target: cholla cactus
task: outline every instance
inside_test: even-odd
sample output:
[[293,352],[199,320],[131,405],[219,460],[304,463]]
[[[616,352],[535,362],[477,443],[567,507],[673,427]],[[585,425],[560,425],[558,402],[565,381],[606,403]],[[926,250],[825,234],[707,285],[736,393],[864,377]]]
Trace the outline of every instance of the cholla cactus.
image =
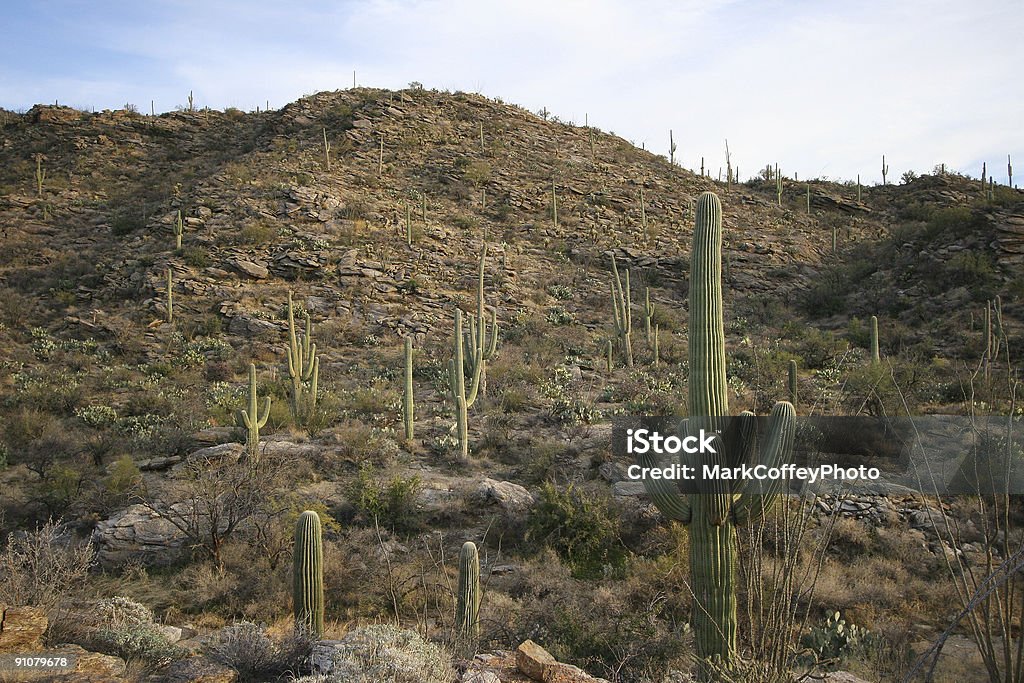
[[[737,655],[737,526],[760,518],[778,496],[777,483],[714,480],[701,483],[699,492],[681,495],[674,481],[644,478],[645,487],[655,504],[666,516],[689,526],[691,582],[695,604],[691,616],[702,679],[708,679],[715,665],[728,665]],[[691,263],[689,302],[689,353],[690,375],[688,401],[689,419],[680,425],[680,435],[723,431],[728,408],[724,328],[721,281],[721,203],[715,194],[705,191],[698,200]],[[739,417],[740,427],[714,439],[716,453],[701,454],[703,464],[724,466],[743,464],[775,466],[792,451],[795,431],[795,410],[789,402],[778,402],[772,410],[768,433],[758,440],[761,446],[758,458],[753,440],[754,414],[746,412]],[[659,466],[650,453],[639,456],[643,467]]]

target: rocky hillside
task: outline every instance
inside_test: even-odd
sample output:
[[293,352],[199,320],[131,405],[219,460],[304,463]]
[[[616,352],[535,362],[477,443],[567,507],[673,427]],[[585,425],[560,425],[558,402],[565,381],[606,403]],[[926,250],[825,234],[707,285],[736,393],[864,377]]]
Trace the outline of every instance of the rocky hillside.
[[[0,532],[29,529],[50,517],[63,517],[81,538],[93,538],[104,572],[118,574],[117,589],[96,575],[87,583],[92,595],[130,594],[166,619],[199,631],[242,618],[272,622],[288,612],[286,559],[293,509],[315,508],[332,521],[328,544],[339,559],[328,607],[338,621],[415,620],[428,613],[424,594],[400,600],[394,584],[428,576],[443,587],[436,551],[453,557],[467,538],[491,546],[493,644],[506,650],[531,637],[562,660],[629,681],[677,659],[688,605],[678,570],[664,558],[684,543],[624,479],[610,451],[609,418],[622,413],[677,413],[685,396],[687,275],[694,200],[709,189],[723,198],[726,327],[734,410],[765,407],[782,395],[788,361],[798,360],[802,412],[964,412],[964,372],[981,358],[986,303],[999,295],[1008,348],[1015,355],[1024,286],[1024,194],[956,175],[935,174],[875,187],[784,177],[780,196],[770,170],[746,183],[723,183],[680,168],[609,133],[545,118],[481,96],[420,90],[393,92],[363,88],[308,96],[275,112],[181,111],[156,116],[38,106],[23,114],[0,111],[0,424]],[[848,594],[827,604],[879,629],[921,635],[942,625],[950,594],[934,590],[935,562],[951,550],[913,518],[926,504],[863,498],[819,507],[844,513],[845,543],[834,557],[865,556],[861,570],[837,563],[836,587],[859,571],[879,571],[904,590],[864,599]],[[171,510],[201,467],[229,467],[244,457],[235,415],[246,399],[249,363],[256,365],[259,397],[271,396],[263,456],[283,465],[260,482],[268,504],[220,548],[200,547],[153,511],[157,500]],[[497,355],[487,368],[487,390],[469,414],[470,462],[458,462],[452,449],[453,409],[445,399],[454,307],[475,312],[478,262],[485,244],[484,297],[499,323]],[[286,353],[289,292],[299,321],[308,313],[320,359],[319,410],[298,426],[290,413]],[[612,256],[632,280],[634,368],[616,350],[609,372],[605,348],[615,335],[610,291]],[[871,315],[878,315],[882,350],[903,392],[887,392],[861,371]],[[415,343],[416,439],[401,439],[403,337]],[[574,631],[600,581],[616,582],[592,632]],[[924,549],[928,558],[897,573],[874,565]],[[646,288],[659,334],[658,366],[643,321]],[[975,395],[998,412],[1009,400],[990,384]],[[546,600],[553,583],[571,593],[555,608]],[[423,630],[442,631],[443,619],[423,616]],[[622,620],[644,604],[646,622]]]

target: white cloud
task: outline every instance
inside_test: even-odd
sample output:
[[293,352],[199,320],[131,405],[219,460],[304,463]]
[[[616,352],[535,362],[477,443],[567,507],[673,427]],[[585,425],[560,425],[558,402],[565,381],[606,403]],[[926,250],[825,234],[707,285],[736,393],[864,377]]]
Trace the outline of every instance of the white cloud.
[[[905,0],[901,3],[813,1],[524,0],[516,3],[463,0],[360,0],[342,3],[196,2],[180,0],[148,3],[82,17],[70,11],[63,19],[66,40],[122,55],[83,79],[32,69],[32,52],[14,49],[15,66],[0,78],[0,104],[19,107],[55,99],[103,108],[155,99],[160,110],[183,104],[191,89],[200,105],[250,109],[269,100],[274,108],[310,92],[348,87],[355,68],[360,84],[397,88],[415,80],[432,87],[478,91],[536,110],[543,106],[564,119],[589,121],[664,154],[672,127],[685,165],[696,167],[702,154],[714,169],[723,160],[725,137],[745,175],[774,161],[804,177],[819,175],[874,180],[885,152],[894,169],[926,171],[939,161],[974,173],[982,158],[995,162],[1008,152],[1024,157],[1024,94],[1018,84],[1024,9],[1019,3]],[[66,59],[75,60],[73,43]]]

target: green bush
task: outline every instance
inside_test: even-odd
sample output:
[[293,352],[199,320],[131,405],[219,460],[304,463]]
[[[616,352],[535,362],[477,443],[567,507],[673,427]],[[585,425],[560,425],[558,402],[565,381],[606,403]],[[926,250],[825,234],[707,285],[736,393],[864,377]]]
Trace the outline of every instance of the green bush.
[[373,465],[365,461],[360,467],[359,471],[348,492],[352,502],[359,514],[369,521],[374,521],[382,526],[398,531],[412,531],[420,527],[420,521],[417,515],[416,500],[421,487],[421,481],[418,477],[404,478],[397,475],[386,481],[376,476]]
[[586,578],[602,576],[609,569],[621,568],[627,556],[619,538],[619,516],[609,500],[571,485],[562,489],[549,482],[542,486],[539,498],[531,513],[528,524],[528,538],[542,545],[551,547],[572,566],[574,575]]

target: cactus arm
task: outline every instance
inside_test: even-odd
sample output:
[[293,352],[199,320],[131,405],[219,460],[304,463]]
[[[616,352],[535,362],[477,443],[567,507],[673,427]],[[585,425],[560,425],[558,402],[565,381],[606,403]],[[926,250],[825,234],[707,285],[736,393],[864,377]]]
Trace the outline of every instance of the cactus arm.
[[[772,408],[769,424],[769,430],[760,453],[760,463],[770,468],[775,467],[791,456],[795,438],[796,416],[795,409],[791,403],[781,400]],[[760,519],[773,504],[783,484],[778,478],[764,481],[754,480],[746,482],[733,507],[733,516],[737,524],[742,524]]]

